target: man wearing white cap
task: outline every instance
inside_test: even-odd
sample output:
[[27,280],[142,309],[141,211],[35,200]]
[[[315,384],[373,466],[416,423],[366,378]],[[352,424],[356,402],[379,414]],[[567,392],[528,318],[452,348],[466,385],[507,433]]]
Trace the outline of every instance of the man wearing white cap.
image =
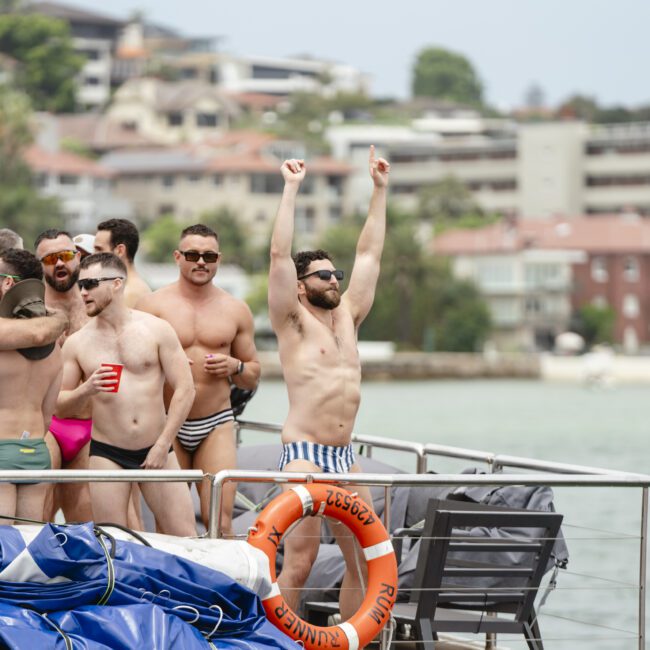
[[81,259],[89,255],[94,253],[94,243],[95,239],[94,235],[88,234],[78,234],[73,238],[73,242],[75,245],[76,250],[80,253]]

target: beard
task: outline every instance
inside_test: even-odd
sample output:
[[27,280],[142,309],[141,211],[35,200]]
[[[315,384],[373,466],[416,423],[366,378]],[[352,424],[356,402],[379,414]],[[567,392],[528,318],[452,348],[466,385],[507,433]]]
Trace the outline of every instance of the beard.
[[316,290],[305,286],[305,295],[310,304],[316,307],[329,310],[335,309],[340,304],[341,296],[340,291],[332,287],[325,290]]
[[47,284],[56,291],[61,293],[65,293],[71,290],[76,283],[79,276],[80,271],[79,267],[72,272],[68,272],[67,277],[58,278],[54,275],[51,276],[47,274],[44,275]]

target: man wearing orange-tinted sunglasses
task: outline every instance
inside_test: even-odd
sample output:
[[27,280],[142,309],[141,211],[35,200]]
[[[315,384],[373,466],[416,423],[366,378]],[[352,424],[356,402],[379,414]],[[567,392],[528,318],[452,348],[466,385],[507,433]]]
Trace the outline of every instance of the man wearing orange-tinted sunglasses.
[[[79,289],[76,284],[79,274],[80,256],[69,232],[56,229],[48,229],[40,234],[35,241],[35,252],[41,263],[46,284],[45,301],[47,306],[58,308],[67,314],[70,322],[68,329],[60,339],[60,344],[89,321]],[[92,424],[90,406],[68,418],[60,418],[54,415],[46,439],[54,439],[57,444],[52,455],[53,467],[65,469],[88,469],[88,453]],[[46,519],[52,519],[59,508],[63,510],[66,521],[87,521],[93,518],[88,483],[55,484],[46,509]]]

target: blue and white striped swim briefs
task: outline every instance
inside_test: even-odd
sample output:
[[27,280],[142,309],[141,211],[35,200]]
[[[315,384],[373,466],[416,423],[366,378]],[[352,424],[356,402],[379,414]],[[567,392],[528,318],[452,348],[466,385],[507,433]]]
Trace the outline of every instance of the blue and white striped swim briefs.
[[351,444],[344,446],[325,445],[303,441],[284,444],[278,466],[281,471],[291,461],[299,459],[306,460],[316,465],[325,473],[347,473],[355,462],[356,458]]

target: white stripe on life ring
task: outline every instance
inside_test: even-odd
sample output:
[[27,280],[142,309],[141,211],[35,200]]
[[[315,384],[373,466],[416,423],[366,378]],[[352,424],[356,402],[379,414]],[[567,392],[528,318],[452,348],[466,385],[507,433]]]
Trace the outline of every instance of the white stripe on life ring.
[[374,545],[369,547],[363,548],[364,555],[367,561],[375,559],[394,552],[393,546],[391,542],[387,540]]
[[337,626],[343,631],[346,636],[348,640],[348,650],[358,650],[359,646],[359,640],[357,632],[353,625],[347,622],[343,622]]
[[277,582],[273,582],[268,593],[264,599],[262,600],[265,600],[273,598],[279,595],[281,595],[281,592]]
[[313,511],[313,500],[311,495],[309,491],[303,485],[299,485],[291,488],[298,496],[302,504],[303,510],[303,516],[307,515],[311,515]]

